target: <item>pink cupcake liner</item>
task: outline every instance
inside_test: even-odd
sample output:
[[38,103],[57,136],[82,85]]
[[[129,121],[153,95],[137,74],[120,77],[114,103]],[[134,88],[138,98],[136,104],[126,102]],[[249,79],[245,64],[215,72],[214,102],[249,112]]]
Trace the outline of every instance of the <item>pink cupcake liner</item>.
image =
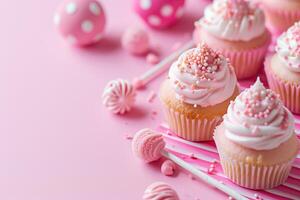
[[280,34],[285,31],[296,22],[300,20],[300,10],[296,11],[290,11],[282,9],[279,9],[273,8],[267,5],[263,4],[263,8],[266,12],[267,18],[272,18],[275,16],[278,20],[279,18],[285,22],[281,24],[275,24],[271,22],[273,21],[268,20],[268,25],[274,34]]
[[223,153],[219,150],[221,164],[225,175],[232,181],[237,184],[243,187],[253,189],[268,189],[273,188],[285,182],[288,177],[294,159],[291,160],[285,163],[277,164],[276,165],[262,166],[254,165],[235,160],[230,159]]
[[165,108],[165,112],[166,118],[171,130],[177,134],[180,137],[190,141],[205,141],[212,140],[213,138],[213,134],[215,127],[221,123],[222,122],[222,118],[221,116],[215,117],[215,118],[211,120],[207,119],[190,119],[183,114],[180,113],[175,111],[171,108]]
[[[218,49],[225,57],[229,58],[229,59],[233,66],[235,70],[235,73],[238,79],[244,79],[252,77],[257,74],[263,65],[264,59],[266,54],[267,54],[269,46],[271,43],[272,39],[271,35],[268,30],[268,33],[269,37],[267,40],[264,45],[261,46],[250,50],[236,51],[232,51],[224,49]],[[193,33],[193,38],[196,43],[200,43],[201,41],[201,35],[199,34],[201,29],[200,27],[196,25],[196,27]]]
[[220,51],[225,57],[229,58],[235,70],[236,75],[238,79],[243,79],[252,77],[257,74],[263,65],[264,60],[265,56],[267,53],[269,45],[271,41],[270,38],[264,45],[258,48],[242,51],[238,51],[220,50]]
[[300,84],[298,85],[291,83],[285,82],[287,81],[282,80],[276,75],[273,72],[269,67],[269,61],[267,61],[271,58],[267,58],[266,62],[265,63],[265,71],[269,86],[271,89],[280,95],[281,99],[284,104],[291,112],[299,114],[300,112]]

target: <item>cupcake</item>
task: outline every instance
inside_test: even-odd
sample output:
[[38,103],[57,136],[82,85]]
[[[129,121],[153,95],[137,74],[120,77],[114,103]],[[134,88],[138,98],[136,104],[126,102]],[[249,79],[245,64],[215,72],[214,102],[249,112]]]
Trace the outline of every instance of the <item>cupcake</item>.
[[260,0],[259,2],[262,6],[262,7],[266,14],[267,22],[270,27],[275,34],[279,34],[285,31],[296,22],[300,20],[300,1],[298,0]]
[[229,58],[234,67],[237,78],[242,79],[251,77],[257,74],[262,65],[270,43],[271,41],[271,37],[269,32],[265,26],[265,17],[262,10],[245,0],[216,0],[205,9],[203,17],[195,23],[194,39],[196,43],[205,42],[208,46],[221,52],[224,56]]
[[276,47],[275,48],[276,53],[272,56],[268,56],[265,63],[265,70],[270,88],[279,94],[286,107],[290,109],[293,113],[300,113],[300,22],[297,22],[284,33],[278,38]]
[[221,165],[226,176],[235,183],[243,187],[254,189],[267,189],[275,187],[285,182],[287,178],[294,160],[299,149],[299,143],[295,134],[294,121],[293,116],[288,109],[284,107],[277,94],[273,91],[264,87],[258,78],[254,85],[247,89],[238,96],[235,101],[230,103],[227,113],[224,117],[224,121],[215,130],[214,138],[220,157]]
[[165,110],[166,119],[170,127],[170,129],[184,139],[192,141],[201,141],[212,140],[213,131],[217,125],[221,123],[223,114],[225,114],[230,101],[235,99],[239,92],[237,85],[237,80],[233,68],[227,58],[203,44],[196,48],[190,49],[183,53],[176,62],[173,63],[169,71],[169,78],[163,82],[160,91],[160,98]]

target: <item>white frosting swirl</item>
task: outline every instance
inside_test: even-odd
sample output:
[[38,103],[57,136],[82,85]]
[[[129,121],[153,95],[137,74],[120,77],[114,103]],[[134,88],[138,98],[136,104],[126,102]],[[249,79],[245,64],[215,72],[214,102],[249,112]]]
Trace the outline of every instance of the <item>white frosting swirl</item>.
[[234,71],[232,67],[225,57],[214,51],[205,45],[204,45],[191,49],[182,54],[176,62],[174,62],[169,71],[169,77],[173,85],[177,98],[187,103],[197,105],[204,107],[215,105],[222,102],[231,97],[236,87],[237,80]]
[[225,134],[228,139],[245,147],[257,150],[268,150],[273,149],[289,139],[294,134],[294,122],[292,114],[287,110],[274,92],[264,87],[258,78],[254,85],[249,89],[247,89],[238,96],[235,101],[230,104],[227,114],[224,116]]
[[300,72],[300,22],[297,22],[278,38],[276,47],[275,49],[280,58],[286,63],[286,65],[291,71],[296,72]]
[[215,36],[226,40],[235,41],[249,41],[257,37],[262,35],[265,31],[265,17],[263,11],[256,6],[244,0],[216,0],[205,9],[203,18],[198,21],[197,24],[204,28],[207,31]]

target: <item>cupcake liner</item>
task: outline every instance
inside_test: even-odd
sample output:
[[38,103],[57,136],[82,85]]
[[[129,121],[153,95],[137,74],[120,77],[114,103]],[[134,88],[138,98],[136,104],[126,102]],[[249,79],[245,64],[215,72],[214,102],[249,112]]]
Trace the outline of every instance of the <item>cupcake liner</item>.
[[263,64],[265,56],[268,50],[269,45],[271,40],[269,39],[264,45],[258,48],[253,49],[249,50],[240,51],[220,50],[220,51],[225,57],[229,58],[235,70],[236,75],[238,79],[243,79],[252,77],[258,73]]
[[272,90],[279,94],[281,99],[284,104],[291,112],[299,114],[300,112],[300,83],[299,85],[291,83],[285,82],[287,81],[282,80],[276,75],[274,73],[270,68],[269,70],[269,58],[268,57],[265,63],[265,71],[267,78],[269,86]]
[[273,188],[285,182],[288,176],[291,169],[292,165],[294,159],[291,160],[285,163],[267,166],[262,166],[250,164],[235,160],[229,158],[221,151],[219,151],[221,164],[225,175],[232,181],[237,184],[243,187],[253,189],[268,189]]
[[[260,69],[263,65],[264,60],[266,53],[267,55],[268,48],[271,42],[271,35],[268,30],[268,33],[269,37],[267,40],[264,45],[249,50],[235,51],[224,49],[218,49],[218,51],[222,53],[225,57],[229,58],[229,59],[233,66],[235,70],[235,73],[238,79],[244,79],[252,77],[257,74]],[[193,34],[193,38],[196,43],[201,43],[201,34],[200,36],[201,28],[197,24]]]
[[[281,9],[274,8],[270,6],[263,4],[263,7],[267,16],[268,20],[268,24],[270,27],[272,31],[273,32],[271,33],[280,34],[286,30],[296,22],[300,20],[300,10],[290,11],[280,8]],[[279,23],[279,21],[282,21],[282,23]]]
[[190,141],[205,141],[212,140],[213,138],[213,134],[215,127],[221,123],[222,121],[222,117],[218,116],[210,120],[211,119],[189,119],[188,117],[181,113],[175,111],[171,108],[167,108],[167,106],[165,106],[165,115],[171,130],[175,132],[178,136]]

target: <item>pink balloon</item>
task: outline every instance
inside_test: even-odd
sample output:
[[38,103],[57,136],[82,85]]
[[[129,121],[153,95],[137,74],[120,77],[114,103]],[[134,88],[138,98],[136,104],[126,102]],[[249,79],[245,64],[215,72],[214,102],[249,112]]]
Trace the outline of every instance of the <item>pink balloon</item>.
[[54,23],[61,34],[69,43],[80,46],[87,45],[98,42],[103,36],[106,20],[104,11],[100,3],[96,0],[65,0],[61,4],[56,11],[54,15]]
[[134,8],[137,14],[142,18],[145,23],[151,27],[156,28],[165,28],[170,26],[174,24],[178,19],[182,17],[185,0],[134,0]]

